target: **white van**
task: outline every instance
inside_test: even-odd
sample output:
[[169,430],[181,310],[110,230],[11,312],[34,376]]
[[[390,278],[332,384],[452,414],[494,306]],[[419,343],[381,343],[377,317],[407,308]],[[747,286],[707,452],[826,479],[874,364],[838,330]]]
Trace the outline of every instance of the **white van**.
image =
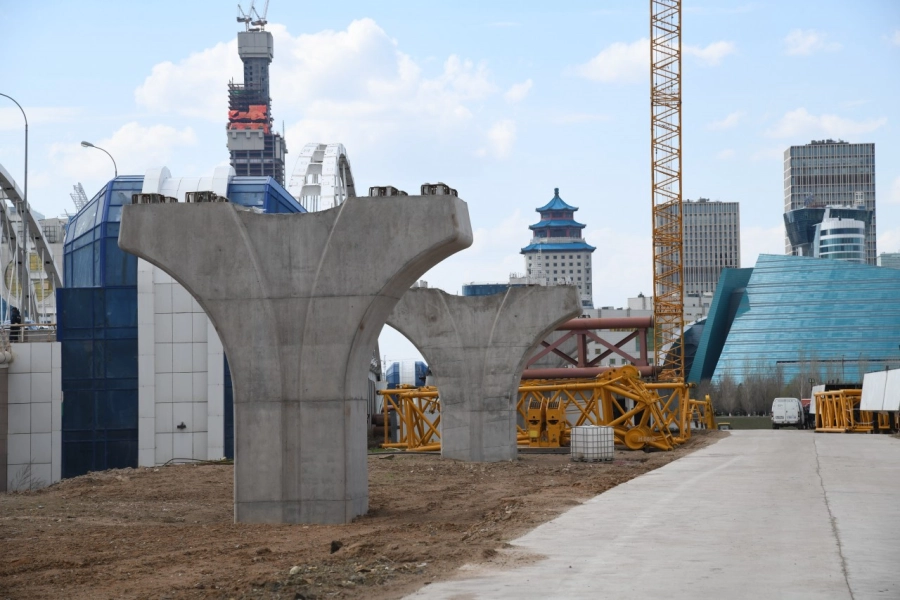
[[775,398],[772,407],[772,425],[773,429],[790,426],[800,429],[805,427],[804,411],[800,400],[796,398]]

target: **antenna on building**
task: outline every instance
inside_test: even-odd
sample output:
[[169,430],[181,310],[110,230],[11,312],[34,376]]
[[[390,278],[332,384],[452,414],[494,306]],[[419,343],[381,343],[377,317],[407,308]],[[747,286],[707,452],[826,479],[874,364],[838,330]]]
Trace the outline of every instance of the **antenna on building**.
[[76,211],[80,211],[87,203],[88,199],[86,194],[81,183],[79,182],[73,186],[73,191],[70,195],[76,207]]

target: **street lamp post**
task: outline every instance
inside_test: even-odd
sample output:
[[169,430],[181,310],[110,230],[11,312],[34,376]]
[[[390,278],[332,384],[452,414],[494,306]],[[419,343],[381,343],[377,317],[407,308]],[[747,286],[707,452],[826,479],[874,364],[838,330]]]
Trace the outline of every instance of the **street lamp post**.
[[94,148],[103,152],[107,154],[113,162],[114,168],[115,177],[117,177],[117,166],[115,161],[111,154],[106,150],[86,141],[82,141],[81,144],[82,147],[90,148]]
[[0,93],[0,96],[6,97],[16,104],[23,116],[25,123],[25,145],[24,168],[24,185],[23,198],[21,210],[17,211],[21,220],[21,232],[22,258],[19,262],[18,274],[20,290],[19,306],[23,319],[27,313],[27,305],[29,282],[27,279],[28,275],[28,266],[26,262],[28,259],[28,244],[27,246],[28,232],[27,218],[28,210],[28,125],[27,116],[22,106],[13,98],[6,94]]

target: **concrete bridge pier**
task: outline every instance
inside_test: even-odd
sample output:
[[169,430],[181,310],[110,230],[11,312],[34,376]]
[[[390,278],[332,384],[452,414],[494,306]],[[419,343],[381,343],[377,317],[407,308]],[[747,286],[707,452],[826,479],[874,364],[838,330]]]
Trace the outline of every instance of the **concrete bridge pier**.
[[404,334],[419,350],[428,362],[441,397],[441,441],[443,457],[473,462],[494,462],[515,459],[517,454],[516,431],[516,406],[518,385],[528,356],[541,340],[562,323],[581,314],[581,305],[577,289],[573,286],[547,287],[512,287],[504,294],[476,297],[453,296],[436,289],[412,289],[406,292],[388,319],[388,324]]
[[205,310],[223,342],[233,377],[235,422],[235,521],[250,523],[344,523],[367,511],[366,408],[368,366],[379,334],[395,303],[429,268],[473,242],[466,203],[453,196],[393,197],[353,197],[337,208],[308,214],[260,214],[230,203],[125,205],[119,238],[120,247],[158,266],[185,287]]

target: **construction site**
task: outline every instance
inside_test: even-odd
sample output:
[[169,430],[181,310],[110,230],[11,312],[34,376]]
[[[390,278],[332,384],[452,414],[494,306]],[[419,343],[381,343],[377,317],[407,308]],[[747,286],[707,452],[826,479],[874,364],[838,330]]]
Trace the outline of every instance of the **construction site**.
[[[79,183],[57,268],[45,227],[30,214],[26,171],[24,192],[1,167],[3,251],[14,268],[7,277],[0,354],[0,598],[531,598],[621,597],[663,593],[673,598],[722,597],[896,598],[900,438],[900,382],[892,325],[880,324],[871,299],[900,286],[900,276],[879,267],[804,256],[761,257],[755,269],[726,268],[701,320],[687,323],[682,124],[682,1],[649,2],[650,224],[653,286],[651,316],[592,317],[590,277],[551,277],[547,257],[574,248],[588,275],[592,247],[556,187],[526,248],[527,274],[493,293],[458,295],[428,287],[421,279],[430,269],[473,246],[477,232],[464,193],[442,182],[422,184],[417,194],[380,184],[359,197],[344,145],[306,143],[285,187],[287,145],[273,118],[269,71],[275,49],[267,1],[262,9],[237,7],[243,83],[228,82],[226,136],[230,162],[207,177],[173,177],[166,166],[118,176],[89,201]],[[815,311],[835,310],[832,280],[860,281],[860,298],[831,324],[865,313],[855,325],[881,331],[869,361],[847,335],[822,358],[799,353],[773,323],[755,301],[774,287],[806,282]],[[773,398],[794,411],[789,421],[772,419],[771,430],[739,431],[714,394],[739,375],[751,387],[735,346],[769,349],[781,388],[799,396]],[[404,384],[379,363],[379,336],[386,324],[408,340],[423,357]],[[793,323],[826,338],[829,325],[807,324],[799,307]],[[845,376],[845,355],[857,354],[858,377]],[[839,355],[841,377],[831,376]]]

